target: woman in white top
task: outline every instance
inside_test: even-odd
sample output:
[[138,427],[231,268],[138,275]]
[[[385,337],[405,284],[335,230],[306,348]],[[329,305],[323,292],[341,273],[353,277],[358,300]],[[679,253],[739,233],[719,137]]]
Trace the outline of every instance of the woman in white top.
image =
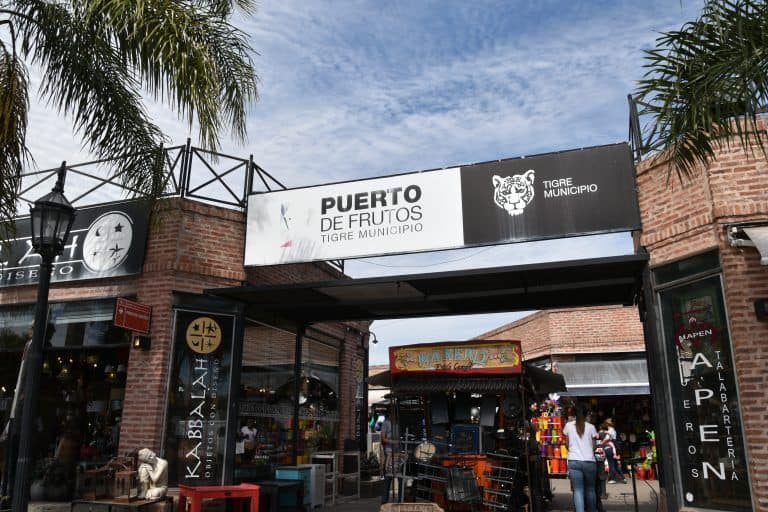
[[579,408],[575,420],[567,423],[562,431],[566,437],[568,445],[568,473],[572,484],[575,512],[596,512],[596,495],[595,491],[596,477],[596,464],[594,454],[597,432],[594,426],[586,420],[584,411]]

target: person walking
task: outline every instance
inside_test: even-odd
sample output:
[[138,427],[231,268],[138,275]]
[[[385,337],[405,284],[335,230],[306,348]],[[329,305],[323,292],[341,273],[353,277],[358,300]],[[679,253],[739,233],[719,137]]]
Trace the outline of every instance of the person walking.
[[609,467],[609,483],[613,484],[618,483],[627,484],[620,466],[620,456],[617,447],[617,433],[614,427],[612,418],[607,418],[604,423],[606,428],[607,434],[602,440],[602,444]]
[[563,430],[568,446],[568,473],[572,488],[575,512],[596,512],[596,494],[595,490],[597,474],[594,454],[596,446],[597,431],[593,425],[586,421],[585,411],[581,408],[577,408],[575,420],[567,423]]
[[394,410],[393,405],[390,404],[385,413],[385,419],[382,423],[380,432],[381,434],[381,442],[383,449],[383,464],[384,486],[381,503],[386,504],[389,500],[393,479],[398,482],[397,491],[397,499],[401,500],[403,491],[404,483],[402,478],[398,477],[399,467],[398,461],[399,441],[399,426],[396,420],[391,417]]

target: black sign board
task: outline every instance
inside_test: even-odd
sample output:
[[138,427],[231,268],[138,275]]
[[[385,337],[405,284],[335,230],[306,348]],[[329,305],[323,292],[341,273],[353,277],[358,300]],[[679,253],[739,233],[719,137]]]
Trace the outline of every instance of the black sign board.
[[233,342],[235,320],[234,316],[178,309],[174,309],[174,334],[165,448],[165,454],[169,462],[169,483],[195,486],[224,484]]
[[[122,276],[140,273],[144,261],[149,213],[145,202],[133,201],[116,203],[95,207],[76,209],[76,216],[67,244],[62,254],[55,259],[51,280],[56,282]],[[35,284],[39,279],[40,256],[32,250],[30,219],[26,217],[16,220],[17,236],[10,243],[9,249],[0,244],[0,287],[5,287]]]
[[752,510],[747,462],[732,353],[720,277],[714,276],[709,278],[663,291],[660,295],[667,353],[671,378],[674,417],[682,481],[682,498],[684,506],[700,508],[744,512]]
[[464,235],[464,245],[493,244],[632,230],[640,227],[639,212],[633,178],[633,167],[629,151],[625,143],[515,159],[503,160],[461,167],[461,183]]

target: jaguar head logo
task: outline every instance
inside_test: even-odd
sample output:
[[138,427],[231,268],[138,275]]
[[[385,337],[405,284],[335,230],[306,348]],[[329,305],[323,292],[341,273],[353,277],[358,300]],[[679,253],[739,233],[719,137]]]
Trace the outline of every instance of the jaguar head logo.
[[525,207],[534,199],[534,189],[533,185],[535,177],[535,171],[531,169],[522,174],[505,177],[494,175],[492,181],[494,188],[494,201],[497,206],[505,210],[512,216],[516,216],[522,214]]

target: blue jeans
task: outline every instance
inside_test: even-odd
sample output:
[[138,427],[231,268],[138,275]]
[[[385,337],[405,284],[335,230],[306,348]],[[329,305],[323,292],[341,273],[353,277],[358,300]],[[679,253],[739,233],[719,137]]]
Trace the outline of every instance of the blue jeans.
[[609,468],[609,480],[620,481],[624,481],[624,476],[619,463],[617,459],[614,458],[614,452],[612,448],[608,446],[604,448],[606,458],[608,462]]
[[597,473],[596,472],[596,463],[591,461],[568,460],[568,472],[573,491],[573,499],[576,512],[595,512],[596,508],[596,495],[595,490]]
[[402,469],[400,465],[396,463],[392,452],[386,452],[385,450],[383,461],[384,459],[384,487],[380,503],[385,504],[389,502],[390,494],[393,489],[393,481],[396,482],[397,488],[397,494],[396,499],[400,502],[404,491],[404,479],[400,476]]
[[400,501],[404,491],[404,479],[400,477],[386,476],[384,478],[384,488],[381,499],[381,503],[384,504],[389,503],[390,493],[393,489],[393,479],[397,484],[397,496],[394,498],[398,501]]

